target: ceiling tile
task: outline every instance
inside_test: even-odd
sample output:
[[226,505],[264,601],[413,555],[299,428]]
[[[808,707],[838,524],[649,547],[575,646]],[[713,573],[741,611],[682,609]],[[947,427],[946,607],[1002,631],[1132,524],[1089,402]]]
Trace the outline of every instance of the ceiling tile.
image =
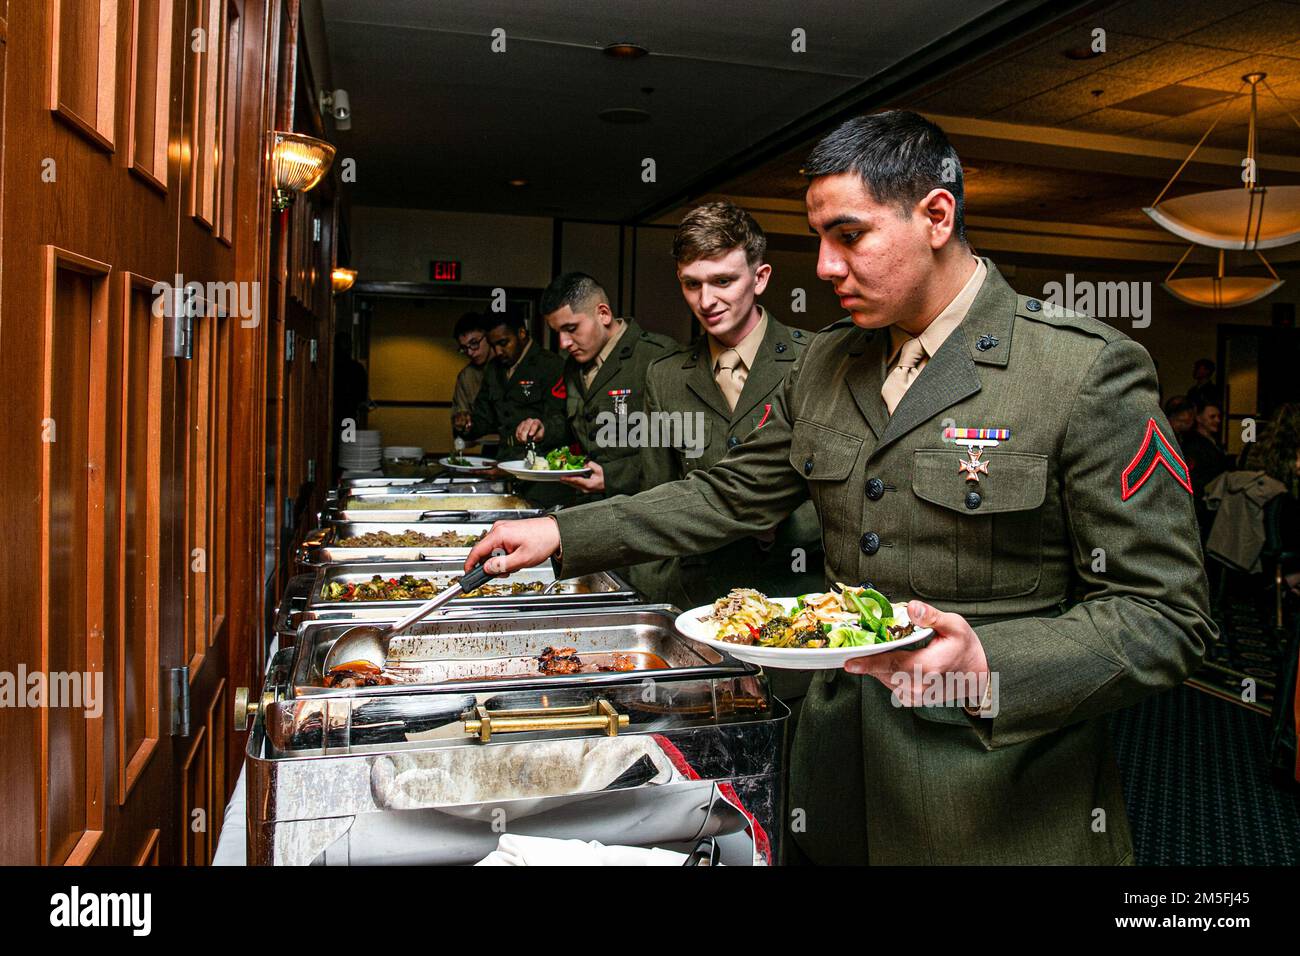
[[[944,89],[916,102],[916,108],[927,111],[979,117],[989,116],[1003,107],[1056,86],[1067,80],[1058,70],[1034,66],[1020,65],[1011,70],[1000,64],[973,76],[960,78]],[[1014,80],[1009,82],[1008,73],[1014,75]]]
[[1161,118],[1152,114],[1120,109],[1105,108],[1070,119],[1066,125],[1069,129],[1077,131],[1112,133],[1124,133],[1150,125]]
[[[1284,87],[1300,85],[1300,60],[1264,54],[1246,56],[1219,68],[1191,77],[1185,81],[1190,85],[1233,91],[1239,88],[1246,89],[1242,80],[1243,75],[1250,72],[1266,72],[1268,84],[1280,92]],[[1260,94],[1267,96],[1267,91],[1262,89]]]
[[1148,81],[1115,76],[1104,78],[1098,73],[1072,81],[998,111],[995,115],[997,119],[1041,125],[1061,125],[1072,118],[1166,85],[1158,81]]
[[1062,79],[1088,75],[1114,63],[1158,46],[1160,41],[1145,37],[1108,31],[1105,38],[1105,52],[1088,59],[1076,60],[1066,56],[1064,51],[1079,48],[1092,50],[1094,24],[1072,28],[1054,36],[1013,58],[1012,63],[1018,67],[1022,65],[1049,66],[1066,75]]
[[1170,42],[1107,65],[1104,72],[1108,74],[1140,79],[1160,79],[1163,84],[1180,82],[1197,75],[1236,62],[1242,58],[1242,53],[1177,42]]
[[1194,31],[1256,5],[1255,0],[1133,0],[1097,15],[1098,23],[1107,29],[1148,37],[1172,39]]
[[1184,41],[1252,52],[1264,52],[1291,42],[1300,34],[1300,5],[1280,2],[1265,2],[1244,10],[1183,37]]

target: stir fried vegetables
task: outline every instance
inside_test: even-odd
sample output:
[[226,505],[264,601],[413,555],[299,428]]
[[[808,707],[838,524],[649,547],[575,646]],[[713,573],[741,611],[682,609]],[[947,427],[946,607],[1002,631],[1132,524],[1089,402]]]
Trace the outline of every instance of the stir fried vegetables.
[[[459,576],[443,581],[406,575],[384,579],[381,575],[375,575],[369,581],[349,582],[330,581],[323,587],[321,597],[327,601],[380,601],[429,600],[447,587],[459,580]],[[517,582],[509,584],[487,584],[460,597],[473,597],[511,595],[541,592],[545,586],[540,582]]]
[[791,613],[753,589],[736,589],[714,603],[714,609],[705,621],[716,624],[718,638],[729,643],[790,648],[831,648],[865,646],[888,642],[911,634],[914,629],[902,604],[896,608],[883,594],[869,587],[852,587],[840,584],[837,591],[806,594],[798,597]]
[[470,547],[482,538],[482,534],[463,534],[453,531],[447,531],[432,535],[411,531],[401,533],[379,532],[371,532],[356,536],[343,538],[336,542],[338,547],[357,548],[432,547]]

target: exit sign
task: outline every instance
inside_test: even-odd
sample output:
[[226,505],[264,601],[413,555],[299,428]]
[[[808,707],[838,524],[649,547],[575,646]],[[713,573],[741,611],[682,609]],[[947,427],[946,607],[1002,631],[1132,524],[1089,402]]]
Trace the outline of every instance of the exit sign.
[[454,260],[432,260],[430,264],[430,276],[433,281],[455,282],[461,280],[461,262]]

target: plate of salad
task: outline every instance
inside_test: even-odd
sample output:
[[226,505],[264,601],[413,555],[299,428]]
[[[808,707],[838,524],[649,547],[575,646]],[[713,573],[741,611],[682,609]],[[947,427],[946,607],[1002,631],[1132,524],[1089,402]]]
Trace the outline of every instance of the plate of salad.
[[558,481],[567,477],[586,477],[593,473],[585,455],[577,454],[565,447],[550,450],[544,455],[538,454],[531,469],[524,459],[501,462],[499,468],[517,478],[532,481]]
[[847,660],[886,652],[917,644],[932,636],[932,629],[915,626],[909,619],[905,602],[895,604],[874,588],[838,584],[832,591],[772,599],[753,589],[738,588],[712,603],[684,612],[676,620],[677,629],[686,637],[728,652],[736,658],[768,668],[799,670],[839,669]]

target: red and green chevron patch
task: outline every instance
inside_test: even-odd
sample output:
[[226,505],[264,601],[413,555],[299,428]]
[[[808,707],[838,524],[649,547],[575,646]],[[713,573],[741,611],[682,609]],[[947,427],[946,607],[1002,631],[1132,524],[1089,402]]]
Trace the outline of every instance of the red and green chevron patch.
[[1192,489],[1188,467],[1173,446],[1163,434],[1152,417],[1148,423],[1142,444],[1138,452],[1122,473],[1121,480],[1122,500],[1126,501],[1136,493],[1161,464],[1169,471],[1183,488],[1190,494]]

